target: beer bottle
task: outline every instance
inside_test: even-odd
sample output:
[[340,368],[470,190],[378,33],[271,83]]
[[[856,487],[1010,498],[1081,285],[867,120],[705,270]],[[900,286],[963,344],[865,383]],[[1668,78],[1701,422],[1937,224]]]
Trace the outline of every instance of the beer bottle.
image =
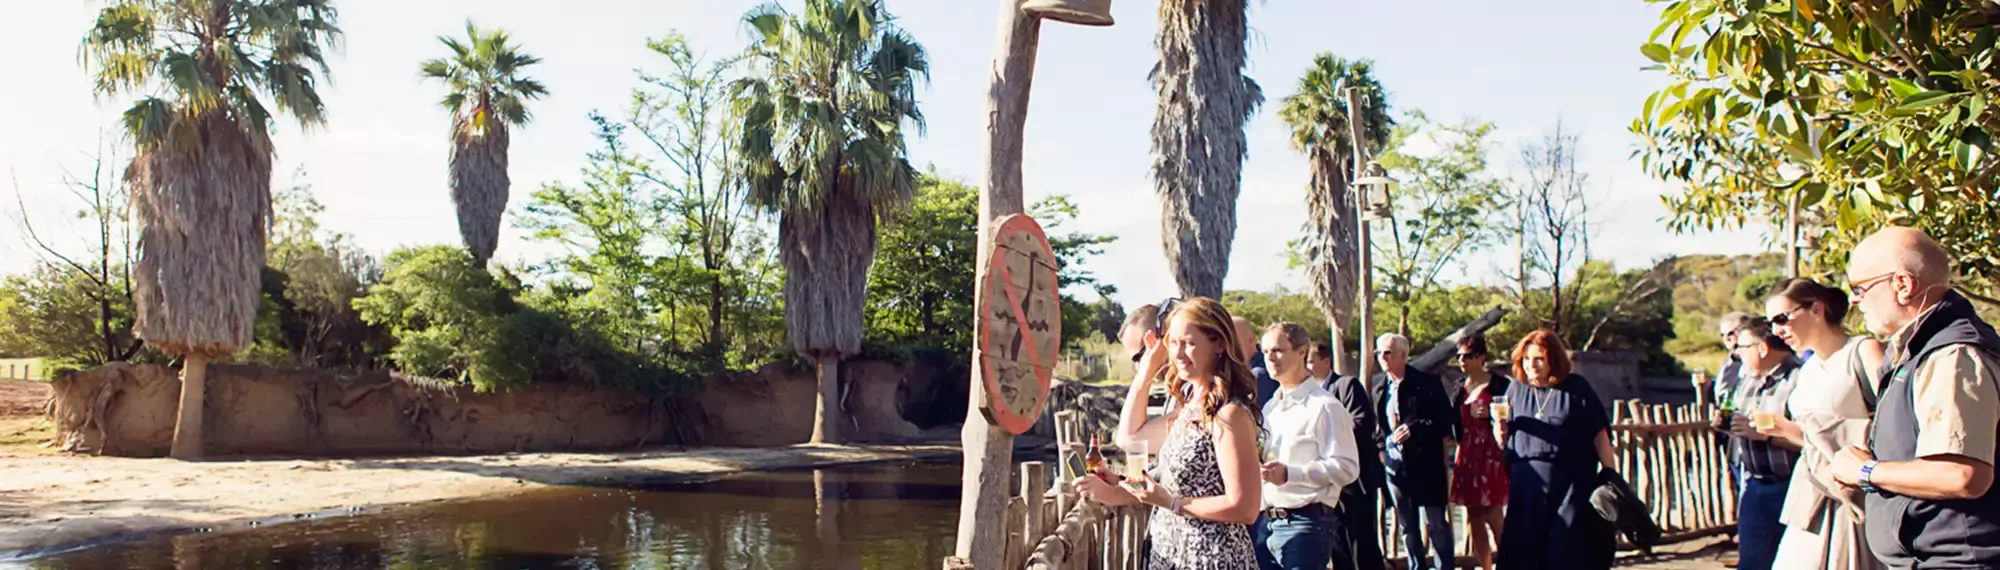
[[1097,436],[1093,435],[1085,456],[1085,466],[1087,471],[1108,483],[1115,483],[1120,482],[1108,467]]

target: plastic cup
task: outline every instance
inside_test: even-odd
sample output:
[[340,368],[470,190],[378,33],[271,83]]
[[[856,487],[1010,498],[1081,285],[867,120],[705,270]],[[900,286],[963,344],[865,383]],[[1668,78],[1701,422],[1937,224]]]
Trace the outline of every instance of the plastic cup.
[[1757,412],[1752,416],[1753,423],[1758,431],[1767,431],[1775,428],[1777,415],[1775,413],[1761,412]]
[[1490,405],[1490,412],[1493,418],[1499,421],[1507,421],[1511,419],[1511,405],[1504,402],[1495,402]]

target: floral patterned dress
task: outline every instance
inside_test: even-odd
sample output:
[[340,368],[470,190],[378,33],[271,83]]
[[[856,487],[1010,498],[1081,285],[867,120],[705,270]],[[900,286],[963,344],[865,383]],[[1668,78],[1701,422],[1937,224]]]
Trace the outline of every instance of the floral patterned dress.
[[[1249,526],[1188,518],[1166,509],[1154,509],[1149,522],[1151,550],[1146,566],[1148,570],[1249,570],[1258,568]],[[1188,413],[1177,414],[1159,454],[1162,476],[1159,482],[1167,491],[1189,499],[1222,495],[1225,491],[1213,436],[1207,429],[1193,421]]]
[[[1474,409],[1489,409],[1494,399],[1488,389],[1469,390],[1465,400],[1458,405],[1463,436],[1454,466],[1453,482],[1449,497],[1452,503],[1469,507],[1492,507],[1506,504],[1509,487],[1509,479],[1502,452],[1495,438],[1490,420],[1473,416]],[[1488,382],[1503,382],[1497,376]]]

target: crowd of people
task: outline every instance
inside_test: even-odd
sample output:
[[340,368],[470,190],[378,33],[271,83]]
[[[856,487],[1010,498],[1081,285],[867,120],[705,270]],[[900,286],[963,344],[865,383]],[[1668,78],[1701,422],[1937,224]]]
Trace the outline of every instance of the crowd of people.
[[[1376,341],[1379,372],[1366,379],[1333,374],[1334,350],[1296,323],[1271,323],[1261,331],[1211,298],[1190,298],[1132,310],[1119,336],[1138,368],[1113,440],[1122,450],[1155,458],[1143,475],[1122,485],[1087,476],[1073,482],[1082,497],[1109,505],[1152,505],[1145,556],[1151,569],[1378,570],[1387,564],[1377,537],[1385,494],[1411,568],[1454,568],[1456,559],[1448,505],[1464,506],[1473,563],[1488,570],[1609,568],[1615,555],[1614,529],[1590,503],[1593,492],[1615,477],[1609,413],[1587,380],[1574,372],[1563,340],[1547,330],[1531,332],[1498,363],[1481,335],[1455,341],[1462,385],[1409,366],[1411,340],[1391,333]],[[1949,256],[1936,242],[1912,228],[1890,227],[1864,240],[1852,251],[1843,288],[1798,278],[1779,284],[1764,303],[1765,315],[1731,314],[1719,330],[1730,356],[1713,379],[1698,375],[1697,382],[1718,405],[1715,427],[1729,442],[1730,478],[1738,491],[1739,569],[2000,568],[2000,496],[1989,496],[2000,415],[2000,337],[1951,286]],[[1158,417],[1148,413],[1154,387],[1164,387],[1169,403]],[[1850,308],[1860,311],[1867,334],[1850,333],[1844,326]]]

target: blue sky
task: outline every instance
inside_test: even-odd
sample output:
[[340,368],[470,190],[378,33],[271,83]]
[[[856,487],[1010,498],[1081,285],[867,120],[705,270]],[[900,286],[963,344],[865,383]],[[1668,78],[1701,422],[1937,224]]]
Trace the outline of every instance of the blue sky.
[[[1372,59],[1396,109],[1421,109],[1437,120],[1483,119],[1499,126],[1492,164],[1504,175],[1516,170],[1519,143],[1538,137],[1560,120],[1582,136],[1582,157],[1600,216],[1592,253],[1631,268],[1671,253],[1737,253],[1763,250],[1763,229],[1673,236],[1657,196],[1673,187],[1650,179],[1628,157],[1638,140],[1625,131],[1645,98],[1663,79],[1645,71],[1637,48],[1657,21],[1657,8],[1639,0],[1445,1],[1270,0],[1253,5],[1250,74],[1263,85],[1269,101],[1250,124],[1238,229],[1227,287],[1261,289],[1303,282],[1282,260],[1282,245],[1300,231],[1307,169],[1275,115],[1277,100],[1293,92],[1298,77],[1317,52]],[[465,19],[508,29],[525,50],[546,60],[532,71],[552,92],[531,107],[536,122],[513,135],[513,207],[542,182],[574,179],[593,143],[587,113],[620,114],[639,68],[660,69],[644,42],[677,29],[713,55],[740,49],[746,39],[737,19],[756,2],[736,0],[569,1],[338,0],[345,46],[331,57],[332,79],[322,89],[331,122],[308,133],[289,126],[277,136],[279,184],[303,165],[327,209],[323,225],[353,234],[370,250],[458,241],[445,178],[448,114],[436,106],[442,87],[418,79],[418,62],[444,53],[435,36],[461,33]],[[1113,28],[1045,25],[1028,125],[1025,181],[1029,199],[1068,193],[1083,209],[1075,229],[1122,236],[1092,267],[1129,302],[1160,298],[1175,290],[1159,240],[1158,204],[1147,176],[1153,95],[1144,75],[1153,63],[1154,2],[1116,0]],[[0,2],[0,52],[16,54],[0,106],[0,165],[36,219],[66,211],[61,173],[88,168],[86,156],[112,128],[126,101],[95,99],[75,51],[99,4],[88,2]],[[987,70],[993,57],[999,5],[989,0],[888,0],[904,27],[930,50],[933,82],[920,93],[929,131],[911,142],[912,160],[970,180],[980,174]],[[30,268],[34,259],[10,223],[0,230],[0,272]],[[1456,281],[1494,281],[1492,262],[1507,251],[1482,251],[1470,255]],[[497,258],[511,262],[537,259],[543,253],[506,228]]]

